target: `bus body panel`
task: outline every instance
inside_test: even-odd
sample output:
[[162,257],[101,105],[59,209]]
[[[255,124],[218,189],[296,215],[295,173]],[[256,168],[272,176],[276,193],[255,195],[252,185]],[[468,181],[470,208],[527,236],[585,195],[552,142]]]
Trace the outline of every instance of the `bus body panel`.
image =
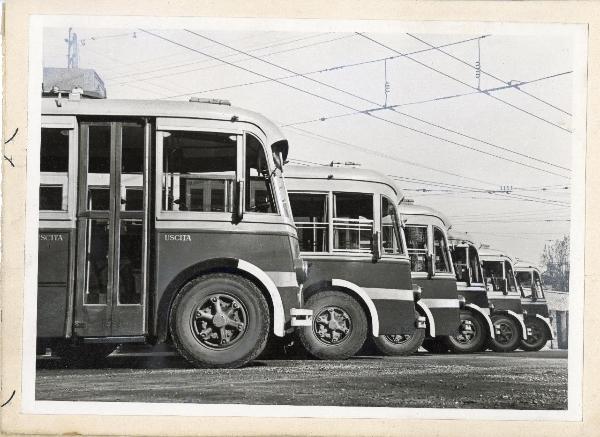
[[523,310],[520,297],[516,296],[515,297],[507,296],[499,296],[489,295],[488,298],[489,302],[493,305],[494,311],[503,310],[509,310],[513,311],[518,314],[522,314]]
[[549,317],[549,312],[546,300],[541,301],[539,300],[534,302],[529,300],[522,299],[521,303],[523,310],[527,312],[527,317],[534,317],[537,315],[547,318]]
[[[305,284],[304,293],[307,298],[311,295],[311,288],[319,287],[320,291],[324,282],[330,283],[332,279],[342,279],[362,287],[372,300],[377,311],[379,322],[379,335],[391,334],[412,334],[415,329],[415,322],[414,313],[415,309],[414,300],[410,278],[410,265],[408,260],[386,259],[381,259],[376,262],[370,257],[362,259],[358,258],[312,257],[308,254],[303,254],[303,258],[309,262],[309,276]],[[381,298],[383,294],[378,292],[380,289],[393,298]]]
[[413,282],[420,286],[422,290],[421,300],[430,309],[435,321],[435,328],[436,336],[451,335],[458,329],[460,322],[459,303],[457,299],[457,290],[455,278],[436,277],[429,279],[422,277],[413,277]]
[[486,290],[483,286],[479,286],[473,285],[469,286],[465,285],[458,285],[457,293],[465,298],[465,303],[469,303],[474,304],[478,306],[483,309],[485,308],[489,308],[489,303]]
[[[294,267],[292,261],[292,252],[289,235],[285,234],[254,233],[248,232],[216,232],[209,229],[204,230],[179,228],[179,229],[157,230],[155,238],[156,250],[155,272],[156,276],[156,303],[154,317],[159,334],[168,322],[168,310],[173,297],[178,290],[169,290],[171,286],[181,272],[193,266],[207,261],[219,259],[241,259],[255,265],[269,275],[279,290],[284,308],[285,319],[288,323],[290,318],[289,309],[300,305]],[[220,270],[228,267],[222,264],[214,267]],[[184,277],[184,283],[191,279]]]
[[69,305],[70,285],[70,280],[72,276],[70,269],[72,253],[71,248],[73,241],[73,230],[61,228],[54,229],[41,228],[39,234],[38,262],[39,266],[38,275],[38,291],[37,300],[38,304],[37,325],[37,336],[45,338],[62,337],[66,335],[67,331],[66,323]]

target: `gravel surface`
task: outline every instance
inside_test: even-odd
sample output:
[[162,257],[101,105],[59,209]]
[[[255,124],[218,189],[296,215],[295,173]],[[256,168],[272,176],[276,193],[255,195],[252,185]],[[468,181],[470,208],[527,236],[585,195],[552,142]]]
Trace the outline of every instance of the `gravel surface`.
[[36,395],[37,400],[121,401],[152,402],[233,403],[257,404],[463,408],[540,409],[567,409],[567,354],[565,350],[500,354],[488,352],[469,355],[434,355],[421,353],[408,357],[356,357],[345,361],[280,360],[261,360],[241,369],[229,370],[192,368],[179,357],[164,353],[156,355],[138,354],[110,356],[101,368],[85,369],[64,368],[60,361],[50,359],[38,360]]

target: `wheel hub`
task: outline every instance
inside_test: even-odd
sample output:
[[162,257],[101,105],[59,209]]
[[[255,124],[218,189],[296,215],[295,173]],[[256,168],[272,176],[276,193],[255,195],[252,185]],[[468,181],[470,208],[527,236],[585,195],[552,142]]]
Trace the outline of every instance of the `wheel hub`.
[[392,335],[385,335],[384,337],[389,341],[395,344],[400,344],[405,343],[411,339],[412,335],[408,334],[396,334]]
[[338,344],[347,339],[351,331],[352,327],[351,319],[347,312],[341,308],[336,306],[329,306],[324,308],[314,317],[313,330],[317,338],[322,342],[329,345]]
[[502,344],[506,344],[510,343],[514,336],[513,330],[510,324],[503,322],[499,322],[495,324],[497,329],[496,340],[497,341]]
[[208,296],[200,303],[195,307],[191,314],[190,321],[190,326],[193,334],[197,341],[204,346],[214,349],[224,349],[230,347],[241,339],[245,333],[248,319],[248,314],[245,307],[239,299],[227,293],[213,293]]
[[463,344],[467,344],[473,341],[476,336],[476,331],[471,321],[467,320],[463,320],[459,326],[458,333],[455,338],[459,343]]

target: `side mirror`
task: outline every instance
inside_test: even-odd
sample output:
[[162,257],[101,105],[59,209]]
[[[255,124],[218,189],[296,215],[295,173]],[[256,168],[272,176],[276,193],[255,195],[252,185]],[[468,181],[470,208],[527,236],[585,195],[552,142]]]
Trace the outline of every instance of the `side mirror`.
[[471,269],[468,265],[466,268],[466,283],[469,288],[472,284],[471,277]]
[[244,181],[237,181],[236,190],[236,207],[235,211],[236,221],[238,222],[242,221],[244,213]]
[[536,285],[534,284],[532,284],[531,289],[532,292],[531,297],[533,301],[537,300],[537,296],[538,290]]
[[381,234],[378,230],[373,233],[372,242],[372,251],[374,255],[374,259],[377,260],[381,259],[382,255],[382,247]]
[[433,255],[431,254],[427,254],[427,266],[428,278],[431,279],[434,275]]
[[508,294],[508,282],[506,278],[502,278],[501,281],[501,285],[503,294],[506,295]]

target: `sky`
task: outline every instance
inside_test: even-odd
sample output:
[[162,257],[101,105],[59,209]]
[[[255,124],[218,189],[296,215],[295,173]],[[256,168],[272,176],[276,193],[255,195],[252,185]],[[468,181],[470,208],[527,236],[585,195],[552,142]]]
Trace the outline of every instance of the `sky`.
[[[478,33],[434,32],[429,25],[426,32],[333,32],[325,27],[320,31],[218,31],[199,28],[177,29],[72,28],[78,37],[79,68],[94,68],[104,81],[109,98],[188,100],[191,96],[229,99],[233,105],[260,112],[281,126],[290,143],[289,161],[298,165],[350,161],[395,177],[406,197],[439,210],[451,220],[453,228],[519,258],[538,262],[545,245],[569,233],[572,167],[575,52],[573,38],[555,32]],[[68,28],[48,28],[44,30],[43,61],[45,67],[66,67]],[[480,72],[477,78],[476,62],[480,62]]]

